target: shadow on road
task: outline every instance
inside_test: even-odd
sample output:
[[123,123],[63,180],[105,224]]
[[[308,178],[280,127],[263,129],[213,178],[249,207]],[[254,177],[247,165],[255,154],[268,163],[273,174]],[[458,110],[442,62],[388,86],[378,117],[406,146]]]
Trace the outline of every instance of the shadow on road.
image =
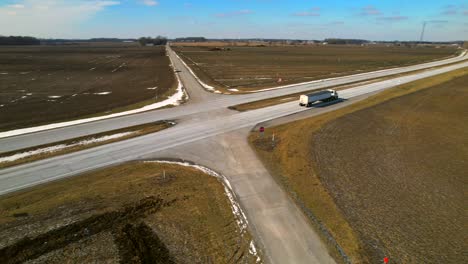
[[316,103],[312,104],[312,106],[308,108],[317,108],[326,107],[330,105],[332,105],[343,102],[347,101],[347,99],[339,98],[339,99],[331,101],[325,102]]

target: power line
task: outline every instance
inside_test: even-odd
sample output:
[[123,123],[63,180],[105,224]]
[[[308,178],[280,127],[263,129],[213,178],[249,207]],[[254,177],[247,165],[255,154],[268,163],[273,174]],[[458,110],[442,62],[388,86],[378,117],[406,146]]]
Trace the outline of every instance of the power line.
[[422,42],[424,38],[424,36],[426,25],[426,20],[425,22],[424,20],[423,25],[420,37],[420,42]]

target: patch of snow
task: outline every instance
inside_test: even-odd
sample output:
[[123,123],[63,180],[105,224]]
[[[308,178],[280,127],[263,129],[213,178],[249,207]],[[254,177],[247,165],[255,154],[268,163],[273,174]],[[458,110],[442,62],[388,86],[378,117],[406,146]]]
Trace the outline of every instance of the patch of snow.
[[228,89],[229,91],[238,92],[239,90],[235,88],[232,88]]
[[28,93],[25,95],[30,96],[34,93]]
[[111,71],[113,73],[120,69],[121,68],[127,65],[125,64],[127,63],[122,63],[122,64],[118,66],[118,67]]
[[0,75],[8,75],[8,73],[7,72],[4,72],[0,73]]
[[89,71],[92,71],[96,69],[96,67],[92,67],[94,68],[90,68]]
[[55,99],[56,98],[60,98],[63,96],[53,95],[52,96],[48,96],[48,98]]
[[222,92],[218,90],[215,90],[214,93],[219,94],[223,93]]
[[213,92],[215,91],[215,89],[214,87],[209,85],[205,83],[200,79],[198,77],[186,63],[174,52],[175,56],[180,60],[189,71],[201,85],[206,89]]
[[231,205],[231,209],[236,219],[236,221],[240,229],[241,233],[245,233],[248,223],[246,216],[242,210],[233,191],[232,187],[229,181],[225,176],[214,171],[209,168],[199,165],[193,164],[186,162],[169,161],[161,160],[157,160],[155,161],[143,161],[146,163],[153,163],[174,164],[182,166],[194,168],[216,178],[220,179],[224,186],[226,195],[229,200]]
[[113,93],[109,91],[105,91],[107,92],[92,93],[95,95],[107,95]]
[[0,106],[0,107],[4,107],[4,104],[3,104],[1,105]]
[[21,75],[29,74],[31,72],[20,72]]
[[148,90],[154,90],[158,88],[157,86],[155,87],[145,88]]
[[11,162],[34,155],[38,155],[38,154],[54,152],[65,148],[66,146],[65,144],[62,144],[49,147],[34,150],[15,154],[10,156],[0,157],[0,163],[7,162]]
[[33,150],[14,154],[10,156],[0,157],[0,163],[5,162],[10,162],[18,160],[24,158],[40,154],[46,153],[50,153],[69,148],[77,146],[88,145],[88,144],[97,143],[110,140],[115,139],[129,135],[138,132],[134,131],[132,132],[126,132],[103,136],[104,137],[94,138],[84,140],[71,144],[61,144],[43,148]]
[[103,142],[104,141],[111,140],[126,136],[130,135],[137,132],[138,131],[133,131],[131,132],[125,132],[109,135],[104,136],[97,138],[93,138],[86,140],[84,140],[74,144],[72,144],[73,146],[80,145],[85,145],[93,143]]
[[[180,77],[176,75],[178,83],[178,86],[175,93],[167,99],[163,101],[144,106],[140,108],[117,113],[101,116],[70,121],[51,124],[33,127],[18,129],[4,132],[0,132],[0,138],[2,138],[20,135],[30,133],[52,129],[75,125],[85,123],[92,122],[105,119],[113,118],[127,115],[134,114],[157,109],[163,107],[173,105],[175,106],[180,104],[184,98],[188,99],[189,97],[181,82]],[[47,100],[50,101],[56,101],[54,100]]]
[[35,81],[37,79],[33,78],[32,77],[31,81]]
[[26,94],[25,96],[23,96],[19,99],[23,99],[27,97]]
[[252,255],[257,257],[256,260],[257,263],[261,262],[261,260],[259,256],[258,255],[257,250],[255,246],[255,244],[253,240],[252,239],[249,245],[249,253]]

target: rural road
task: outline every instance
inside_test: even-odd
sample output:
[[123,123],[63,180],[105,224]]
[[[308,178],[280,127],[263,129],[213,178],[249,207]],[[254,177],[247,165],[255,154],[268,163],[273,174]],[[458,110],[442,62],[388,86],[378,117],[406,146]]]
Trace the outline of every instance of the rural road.
[[267,170],[258,159],[255,152],[251,149],[246,139],[251,128],[245,128],[204,139],[146,156],[143,159],[163,159],[169,157],[189,161],[206,166],[224,175],[229,181],[236,195],[237,200],[246,214],[251,231],[260,247],[265,248],[263,256],[267,263],[335,263],[315,231],[310,226],[308,221],[300,210],[271,176]]
[[[330,107],[306,108],[297,106],[297,101],[245,112],[227,110],[227,106],[278,96],[389,75],[404,72],[401,68],[333,79],[293,86],[288,88],[244,95],[226,96],[206,93],[196,80],[170,52],[175,68],[182,70],[180,76],[192,99],[188,104],[178,107],[148,112],[69,127],[0,139],[0,152],[22,148],[153,121],[167,119],[178,120],[179,124],[160,132],[48,159],[0,170],[0,195],[41,183],[132,160],[145,158],[172,157],[188,159],[214,169],[228,177],[245,211],[253,232],[266,251],[266,255],[270,263],[335,263],[299,210],[274,181],[263,166],[256,158],[252,150],[245,146],[245,136],[249,129],[259,123],[278,118],[307,111],[318,113],[346,105],[358,98],[401,84],[428,77],[468,66],[468,62],[420,72],[402,77],[369,84],[340,91],[340,97],[348,100]],[[406,71],[417,70],[419,66],[405,67]],[[432,62],[429,67],[442,65],[442,62]],[[462,58],[451,58],[444,63],[450,63]]]
[[[245,112],[239,112],[230,110],[213,108],[211,112],[201,115],[199,113],[191,114],[186,113],[182,116],[175,116],[169,112],[165,117],[155,118],[156,120],[165,119],[184,119],[177,125],[159,132],[135,138],[61,156],[0,170],[0,195],[9,192],[50,180],[75,174],[105,166],[109,166],[122,162],[137,159],[142,156],[232,131],[242,128],[249,128],[254,126],[258,123],[304,111],[314,111],[314,107],[310,108],[299,107],[296,101]],[[362,95],[379,91],[405,83],[462,68],[468,67],[468,62],[397,78],[352,88],[340,91],[340,97],[344,99],[351,99]],[[33,138],[35,134],[20,136]],[[168,110],[178,112],[177,108]],[[3,149],[6,142],[1,142]],[[16,139],[12,137],[3,140]],[[47,134],[45,131],[39,134]]]
[[444,65],[468,59],[468,55],[466,53],[460,56],[444,60],[400,68],[391,69],[321,80],[310,82],[306,84],[293,85],[283,89],[278,89],[262,92],[239,95],[221,95],[206,92],[175,55],[171,49],[169,53],[175,69],[181,70],[179,75],[190,96],[189,102],[183,105],[173,108],[150,111],[141,113],[67,127],[10,137],[6,137],[7,133],[0,132],[0,152],[5,152],[29,147],[83,136],[161,120],[182,119],[189,119],[198,114],[215,110],[224,109],[229,106],[285,95],[351,83],[371,79]]

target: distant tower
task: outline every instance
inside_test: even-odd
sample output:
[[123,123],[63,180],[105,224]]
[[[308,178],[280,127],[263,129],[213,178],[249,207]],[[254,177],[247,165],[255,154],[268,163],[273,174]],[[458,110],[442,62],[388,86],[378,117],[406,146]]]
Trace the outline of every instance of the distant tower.
[[426,25],[426,22],[423,22],[423,25],[420,37],[420,42],[422,42],[424,38],[425,29]]

